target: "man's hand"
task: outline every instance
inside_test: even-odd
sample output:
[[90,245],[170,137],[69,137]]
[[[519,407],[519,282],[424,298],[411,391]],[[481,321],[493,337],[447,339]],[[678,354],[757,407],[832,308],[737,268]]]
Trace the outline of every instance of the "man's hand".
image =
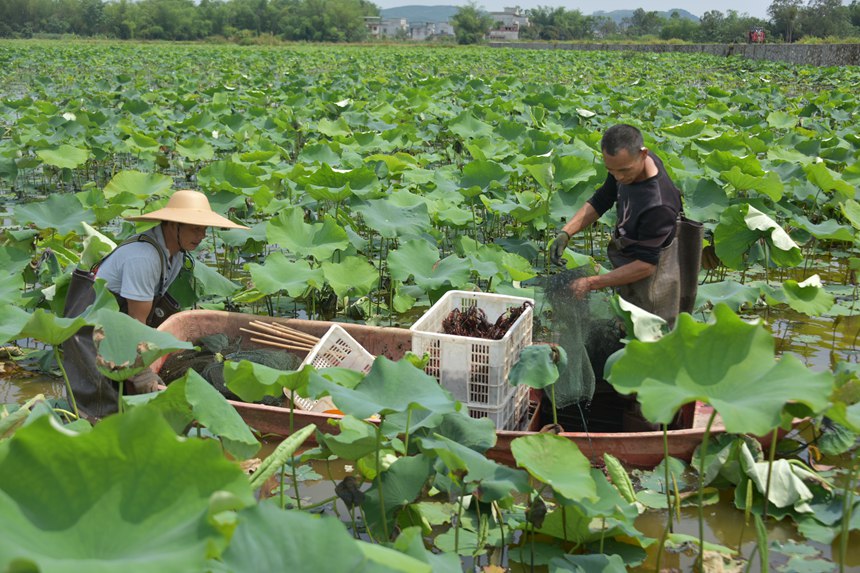
[[592,289],[590,281],[591,277],[583,277],[572,281],[569,288],[578,301],[585,298]]
[[560,231],[556,237],[551,247],[550,254],[551,261],[555,264],[563,266],[565,265],[564,258],[565,251],[570,239],[570,235],[564,231]]

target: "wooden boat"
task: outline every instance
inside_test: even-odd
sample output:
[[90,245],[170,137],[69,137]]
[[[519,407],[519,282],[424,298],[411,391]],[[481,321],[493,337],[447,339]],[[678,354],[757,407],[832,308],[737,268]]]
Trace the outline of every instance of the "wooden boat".
[[[221,311],[189,310],[170,316],[158,329],[169,332],[179,339],[193,342],[204,336],[222,332],[232,339],[242,334],[241,328],[247,328],[252,321],[275,322],[321,338],[334,322],[279,318]],[[640,432],[604,433],[564,432],[560,435],[576,443],[580,450],[597,465],[602,465],[602,454],[609,453],[630,467],[649,468],[656,466],[664,457],[663,431],[644,431]],[[379,327],[346,323],[337,323],[374,356],[382,355],[396,361],[411,349],[411,331],[401,328]],[[690,404],[680,416],[680,425],[687,429],[673,429],[668,432],[668,455],[689,461],[696,447],[701,444],[708,412],[698,411]],[[230,402],[249,426],[265,434],[287,435],[290,424],[290,408],[232,401]],[[497,444],[486,453],[489,458],[511,466],[516,465],[510,449],[512,440],[540,429],[538,415],[533,415],[527,431],[513,431],[497,430]],[[327,420],[341,418],[336,414],[319,413],[294,409],[292,418],[294,430],[312,424],[324,432],[338,431]],[[716,425],[711,430],[712,435],[722,433],[725,429]],[[247,342],[247,348],[263,348],[258,343]],[[163,364],[163,358],[152,366],[157,371]]]

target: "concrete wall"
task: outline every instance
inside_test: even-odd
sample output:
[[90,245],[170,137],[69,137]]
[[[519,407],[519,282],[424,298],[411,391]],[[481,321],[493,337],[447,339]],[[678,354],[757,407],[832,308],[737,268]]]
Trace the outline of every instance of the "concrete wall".
[[739,56],[755,59],[821,66],[829,66],[860,65],[860,44],[831,44],[813,45],[791,44],[609,44],[590,43],[584,44],[538,42],[507,43],[501,42],[491,42],[489,46],[528,49],[559,49],[597,51],[633,51],[659,53],[701,53],[719,56]]

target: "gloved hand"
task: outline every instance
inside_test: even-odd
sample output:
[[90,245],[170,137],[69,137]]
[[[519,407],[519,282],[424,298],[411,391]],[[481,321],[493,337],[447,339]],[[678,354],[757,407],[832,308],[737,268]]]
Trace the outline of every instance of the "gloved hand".
[[565,251],[570,239],[570,235],[564,231],[560,231],[556,237],[550,249],[550,258],[553,263],[564,267],[565,263],[563,259]]
[[159,375],[148,368],[127,379],[125,384],[126,392],[131,395],[136,394],[142,394],[154,392],[158,389],[158,385],[163,383]]

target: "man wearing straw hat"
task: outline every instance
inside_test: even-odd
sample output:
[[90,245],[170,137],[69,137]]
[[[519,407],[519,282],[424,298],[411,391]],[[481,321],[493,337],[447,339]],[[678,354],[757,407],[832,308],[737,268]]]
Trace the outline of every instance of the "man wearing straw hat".
[[[194,190],[179,190],[174,193],[163,208],[146,214],[127,218],[133,221],[156,221],[160,224],[124,242],[98,263],[95,277],[105,279],[107,288],[117,297],[122,312],[153,327],[159,323],[156,307],[182,269],[188,252],[196,248],[205,237],[207,228],[248,229],[214,212],[204,194]],[[100,417],[116,411],[117,391],[112,382],[99,374],[95,366],[96,352],[90,329],[83,329],[64,345],[68,374],[78,404],[91,415]],[[132,395],[155,391],[161,379],[152,371],[147,369],[126,381],[125,386]]]

